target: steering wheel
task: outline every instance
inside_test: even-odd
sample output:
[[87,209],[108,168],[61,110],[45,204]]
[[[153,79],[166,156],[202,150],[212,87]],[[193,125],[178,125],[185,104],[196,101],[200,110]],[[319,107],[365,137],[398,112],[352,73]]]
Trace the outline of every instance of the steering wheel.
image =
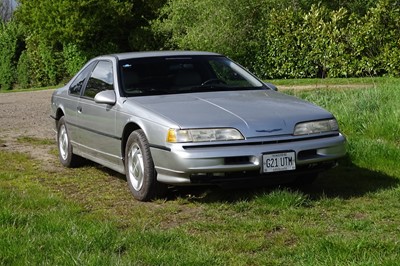
[[200,85],[203,86],[211,84],[226,84],[226,82],[222,80],[217,78],[212,78],[214,79],[210,79],[205,81]]

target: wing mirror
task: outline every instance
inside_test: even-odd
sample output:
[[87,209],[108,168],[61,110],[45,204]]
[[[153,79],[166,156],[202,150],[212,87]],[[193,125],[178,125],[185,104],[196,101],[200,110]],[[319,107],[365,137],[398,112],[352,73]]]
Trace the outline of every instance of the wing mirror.
[[116,102],[116,96],[114,91],[112,90],[107,90],[99,92],[95,95],[94,100],[96,103],[103,104],[114,105]]

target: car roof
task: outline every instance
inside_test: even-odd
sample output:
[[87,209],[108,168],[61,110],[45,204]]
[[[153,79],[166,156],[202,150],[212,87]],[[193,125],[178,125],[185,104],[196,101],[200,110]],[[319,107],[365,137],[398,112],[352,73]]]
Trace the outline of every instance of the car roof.
[[210,52],[198,51],[148,51],[144,52],[135,52],[121,53],[109,55],[115,57],[119,60],[122,60],[136,58],[158,57],[179,56],[200,56],[204,55],[215,56],[222,56],[219,54]]

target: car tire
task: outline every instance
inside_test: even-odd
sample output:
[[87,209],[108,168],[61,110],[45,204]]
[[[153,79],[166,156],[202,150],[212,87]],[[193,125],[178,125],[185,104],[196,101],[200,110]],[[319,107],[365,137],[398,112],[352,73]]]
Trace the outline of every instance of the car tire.
[[125,172],[128,185],[135,199],[142,201],[149,201],[164,196],[168,185],[158,182],[156,178],[157,174],[154,167],[154,163],[152,159],[149,144],[147,138],[142,130],[136,130],[131,133],[127,140],[125,152]]
[[62,117],[58,120],[57,127],[57,141],[59,153],[59,159],[62,164],[66,167],[75,167],[79,166],[82,162],[82,158],[79,156],[74,154],[73,152],[73,148],[71,144],[70,139],[66,125],[64,117]]

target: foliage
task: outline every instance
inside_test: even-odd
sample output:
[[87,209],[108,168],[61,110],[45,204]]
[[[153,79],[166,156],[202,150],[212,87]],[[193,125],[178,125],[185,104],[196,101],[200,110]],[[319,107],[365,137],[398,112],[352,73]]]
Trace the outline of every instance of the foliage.
[[[16,15],[19,20],[29,29],[29,33],[47,41],[52,45],[77,45],[77,47],[91,57],[100,54],[133,49],[142,47],[129,47],[129,37],[136,29],[145,27],[148,21],[154,18],[157,10],[164,4],[165,0],[153,0],[149,1],[137,0],[85,0],[77,2],[68,0],[55,1],[49,0],[21,0],[20,5]],[[42,16],[44,12],[47,16]]]
[[236,1],[204,1],[170,0],[162,10],[160,18],[153,23],[153,30],[166,38],[166,47],[182,49],[209,50],[226,54],[235,59],[264,78],[341,77],[357,77],[371,75],[399,75],[400,58],[395,56],[400,53],[400,36],[399,32],[400,4],[397,0],[362,1],[350,1],[343,5],[338,1],[322,1],[316,6],[314,1],[264,1],[258,0]]
[[17,83],[19,88],[26,89],[30,87],[31,83],[31,76],[30,71],[31,73],[30,65],[30,61],[26,50],[24,51],[23,51],[19,59],[17,66]]
[[53,48],[50,44],[42,40],[32,37],[27,39],[26,40],[26,50],[29,63],[29,70],[30,75],[31,85],[37,87],[42,86],[46,86],[54,84],[58,84],[62,80],[64,72],[64,67],[62,53]]
[[284,78],[393,76],[400,76],[400,0],[354,0],[348,1],[332,0],[180,0],[85,0],[76,2],[69,0],[20,0],[13,20],[2,22],[0,29],[0,85],[2,90],[17,87],[53,85],[74,75],[88,59],[101,54],[130,51],[173,49],[204,50],[226,54],[265,79]]
[[350,38],[350,42],[354,59],[353,69],[356,71],[356,75],[362,72],[366,72],[371,75],[385,75],[398,76],[400,73],[400,57],[396,57],[400,51],[400,2],[389,0],[381,0],[377,2],[376,7],[369,9],[366,15],[361,18],[353,18],[352,22],[348,28]]
[[224,0],[216,2],[211,0],[197,0],[193,1],[187,0],[168,1],[170,2],[161,10],[161,18],[153,23],[152,27],[155,32],[166,37],[166,48],[173,49],[177,48],[181,49],[208,50],[226,54],[248,66],[246,59],[256,41],[253,37],[255,30],[260,24],[259,20],[263,12],[270,4],[263,1],[256,1]]
[[312,6],[309,12],[305,13],[297,11],[291,8],[284,9],[284,12],[275,9],[271,10],[269,14],[267,27],[259,29],[258,37],[263,45],[253,53],[257,56],[253,68],[261,76],[265,78],[283,78],[326,77],[328,74],[334,77],[343,76],[347,76],[346,68],[348,63],[348,57],[344,41],[346,37],[345,27],[347,19],[347,14],[346,10],[342,8],[336,11],[329,11],[326,7]]
[[109,1],[99,1],[87,0],[76,2],[67,0],[63,0],[55,2],[50,0],[21,0],[19,8],[16,15],[19,20],[29,28],[29,33],[39,38],[48,42],[52,45],[59,43],[64,44],[72,41],[88,49],[94,48],[101,43],[106,43],[119,40],[121,34],[124,34],[125,28],[119,27],[131,17],[130,12],[133,4],[128,1],[119,1],[115,0]]
[[[32,86],[42,86],[56,84],[64,79],[69,78],[77,72],[89,58],[102,54],[132,50],[155,49],[157,45],[148,43],[155,39],[148,26],[148,21],[155,18],[157,10],[164,4],[166,0],[153,0],[149,1],[137,0],[111,0],[87,0],[76,2],[68,0],[55,1],[49,0],[20,0],[15,17],[18,22],[24,29],[26,48],[26,62],[30,61],[29,70],[29,78]],[[12,66],[15,70],[17,60]],[[13,53],[6,53],[10,56],[14,56]]]
[[313,4],[319,3],[324,6],[331,10],[339,10],[337,9],[343,8],[347,10],[351,13],[362,16],[366,14],[366,12],[371,8],[375,6],[376,0],[351,0],[347,1],[337,0],[322,0],[318,2],[319,1],[307,1],[307,0],[304,2],[308,2],[309,6]]
[[163,40],[158,38],[161,36],[155,35],[150,26],[150,21],[154,20],[159,15],[159,11],[165,4],[168,0],[131,0],[133,3],[133,9],[130,11],[133,15],[133,20],[129,27],[129,37],[128,35],[129,49],[132,51],[159,50],[163,48]]
[[15,71],[18,60],[19,55],[17,54],[21,52],[19,49],[21,34],[20,27],[13,21],[6,23],[0,22],[0,90],[7,90],[11,89],[16,79]]
[[132,17],[130,11],[133,5],[128,1],[95,1],[89,0],[76,2],[65,0],[56,2],[48,0],[21,0],[16,15],[17,20],[25,29],[26,52],[30,63],[30,79],[33,86],[40,86],[53,85],[75,74],[88,58],[99,54],[115,52],[123,48],[127,41],[121,40],[121,36],[127,35],[128,20]]
[[79,71],[89,58],[84,54],[82,50],[80,50],[76,44],[68,44],[64,45],[62,53],[63,53],[64,63],[67,72],[71,77],[77,73]]

